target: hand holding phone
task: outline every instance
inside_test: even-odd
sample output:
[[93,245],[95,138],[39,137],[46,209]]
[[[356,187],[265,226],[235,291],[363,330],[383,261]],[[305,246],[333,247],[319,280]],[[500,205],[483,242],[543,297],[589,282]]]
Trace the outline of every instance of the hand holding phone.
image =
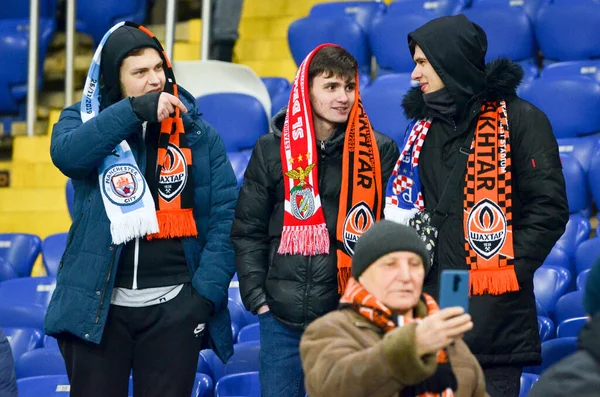
[[415,332],[415,347],[418,356],[434,353],[441,349],[446,347],[459,338],[466,332],[473,328],[473,323],[469,314],[465,313],[461,307],[451,307],[443,309],[436,313],[426,317],[418,325]]

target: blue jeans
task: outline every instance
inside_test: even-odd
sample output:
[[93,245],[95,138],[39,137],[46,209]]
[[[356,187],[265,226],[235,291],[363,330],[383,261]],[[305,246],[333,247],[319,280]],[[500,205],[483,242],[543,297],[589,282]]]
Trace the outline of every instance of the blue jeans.
[[0,397],[17,397],[17,390],[14,363],[11,347],[7,339],[0,328]]
[[305,397],[304,380],[299,350],[299,346],[302,331],[289,328],[274,318],[269,311],[258,316],[260,325],[260,341],[261,347],[260,352],[259,375],[261,386],[261,397]]

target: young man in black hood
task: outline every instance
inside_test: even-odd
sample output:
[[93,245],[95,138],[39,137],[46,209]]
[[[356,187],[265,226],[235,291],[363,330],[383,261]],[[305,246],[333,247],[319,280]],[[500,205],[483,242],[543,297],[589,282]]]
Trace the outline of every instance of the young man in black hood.
[[[388,184],[385,218],[412,225],[428,234],[433,258],[432,267],[425,281],[425,291],[437,295],[439,273],[446,269],[470,270],[470,309],[475,327],[464,339],[483,367],[488,391],[492,397],[518,396],[522,367],[541,362],[533,286],[533,275],[564,231],[568,218],[565,184],[556,140],[547,117],[533,105],[517,97],[515,90],[524,75],[521,66],[502,58],[485,65],[487,42],[485,31],[462,15],[435,19],[408,35],[409,47],[416,65],[411,77],[420,84],[406,95],[403,105],[407,118],[415,120],[408,129],[397,166]],[[433,228],[424,227],[430,221]]]
[[224,362],[233,352],[230,317],[227,308],[227,288],[235,270],[233,250],[229,237],[237,191],[237,184],[222,141],[216,130],[202,120],[198,114],[193,96],[177,85],[170,63],[157,39],[143,26],[127,22],[111,29],[100,43],[89,71],[82,101],[63,110],[52,132],[51,154],[54,164],[73,181],[75,191],[73,223],[57,277],[57,283],[45,318],[45,333],[56,337],[64,360],[71,387],[71,396],[127,396],[130,373],[133,377],[133,393],[140,396],[181,397],[191,395],[200,349],[209,345]]

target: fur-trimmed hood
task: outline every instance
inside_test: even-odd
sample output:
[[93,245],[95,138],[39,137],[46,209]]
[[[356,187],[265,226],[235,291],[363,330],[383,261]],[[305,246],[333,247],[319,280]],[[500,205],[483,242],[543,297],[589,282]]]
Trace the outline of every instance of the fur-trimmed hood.
[[[478,25],[469,20],[465,15],[461,15],[443,17],[432,20],[408,35],[409,48],[413,55],[417,46],[421,49],[428,61],[451,94],[459,116],[474,98],[485,99],[495,99],[515,94],[515,90],[522,78],[523,72],[520,66],[506,59],[499,59],[486,65],[485,61],[488,45],[487,36],[484,30]],[[412,90],[406,95],[403,105],[408,119],[419,118],[427,114],[422,92],[418,88]]]
[[[506,58],[500,58],[488,63],[485,70],[484,89],[478,94],[474,96],[479,99],[478,103],[484,100],[491,100],[504,99],[510,96],[516,96],[516,89],[522,81],[524,73],[522,67],[518,64]],[[428,110],[419,87],[414,87],[405,95],[402,105],[407,119],[422,118],[428,116]]]

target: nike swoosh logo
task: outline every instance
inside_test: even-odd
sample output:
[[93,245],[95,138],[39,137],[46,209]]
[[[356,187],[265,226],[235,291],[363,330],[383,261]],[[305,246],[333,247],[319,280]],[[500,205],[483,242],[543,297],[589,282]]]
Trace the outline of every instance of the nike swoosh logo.
[[193,330],[195,331],[193,331],[195,335],[199,334],[200,333],[204,330],[205,326],[205,324],[200,324]]

